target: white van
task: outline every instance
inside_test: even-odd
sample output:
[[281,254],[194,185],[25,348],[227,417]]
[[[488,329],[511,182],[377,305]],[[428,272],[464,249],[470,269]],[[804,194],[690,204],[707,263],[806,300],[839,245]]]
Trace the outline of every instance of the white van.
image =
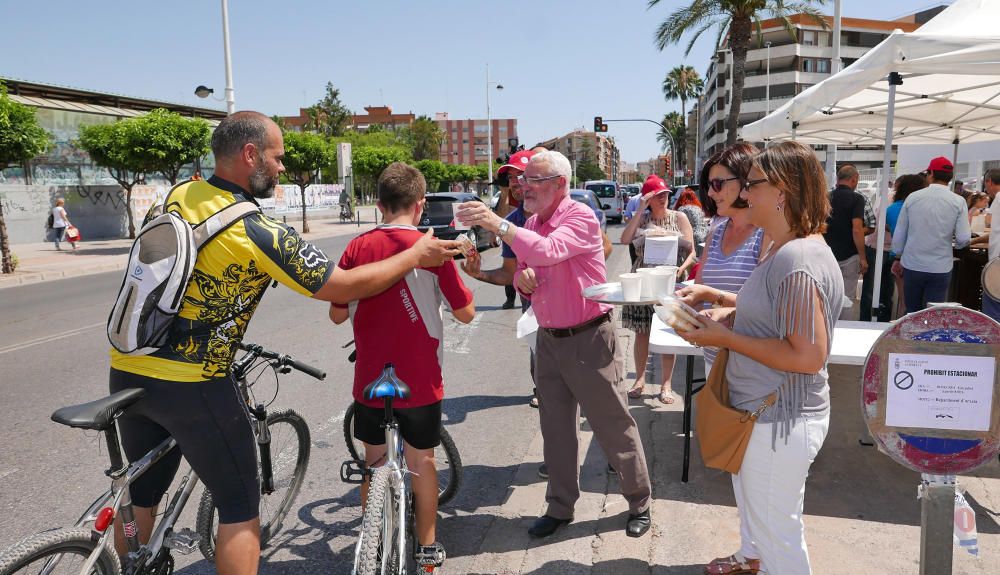
[[594,192],[601,203],[601,207],[605,214],[607,220],[621,223],[623,219],[623,213],[625,205],[625,200],[623,200],[622,193],[616,181],[612,180],[591,180],[584,183],[584,189],[590,190]]

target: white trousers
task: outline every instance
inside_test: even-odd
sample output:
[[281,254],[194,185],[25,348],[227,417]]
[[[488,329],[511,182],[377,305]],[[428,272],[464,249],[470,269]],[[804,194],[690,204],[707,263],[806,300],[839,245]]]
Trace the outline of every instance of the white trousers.
[[744,557],[761,559],[761,575],[809,575],[811,571],[804,533],[803,510],[805,484],[809,469],[824,442],[829,426],[829,413],[823,416],[803,416],[797,420],[787,439],[779,437],[772,450],[772,423],[755,423],[739,474],[731,476],[740,517],[741,546],[740,552]]

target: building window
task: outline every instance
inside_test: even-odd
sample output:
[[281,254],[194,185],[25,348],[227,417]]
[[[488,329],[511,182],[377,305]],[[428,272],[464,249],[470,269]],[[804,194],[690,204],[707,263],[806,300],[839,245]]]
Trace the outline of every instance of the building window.
[[801,43],[804,45],[815,46],[818,44],[818,36],[816,31],[812,30],[803,30],[802,33]]
[[474,130],[477,133],[486,133],[487,131],[487,126],[484,124],[479,124],[475,125]]
[[802,59],[801,71],[808,73],[830,73],[830,59],[806,58]]

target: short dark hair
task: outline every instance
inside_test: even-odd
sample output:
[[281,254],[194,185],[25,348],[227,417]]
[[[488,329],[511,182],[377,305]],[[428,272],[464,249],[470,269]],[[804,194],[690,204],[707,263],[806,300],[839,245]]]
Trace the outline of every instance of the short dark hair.
[[[748,143],[740,142],[718,152],[708,159],[701,169],[699,183],[699,197],[706,216],[713,217],[717,214],[717,204],[708,196],[710,169],[716,165],[721,165],[730,171],[734,176],[739,178],[741,186],[745,185],[749,178],[749,172],[754,157],[758,152],[757,148]],[[733,208],[743,209],[749,206],[746,200],[738,196],[731,204]]]
[[989,180],[995,185],[1000,185],[1000,169],[995,168],[987,171],[984,176],[984,181]]
[[932,180],[944,183],[950,183],[954,175],[953,171],[932,170],[930,173]]
[[926,187],[925,177],[920,174],[906,174],[897,178],[895,182],[893,201],[904,201],[908,195]]
[[388,211],[394,213],[411,207],[424,198],[426,191],[426,182],[422,173],[414,167],[402,162],[394,162],[385,168],[379,177],[377,182],[378,202]]
[[214,131],[211,140],[212,152],[216,159],[232,157],[238,154],[247,143],[253,143],[261,154],[266,146],[268,123],[272,121],[262,113],[251,111],[240,111],[228,116],[221,121]]

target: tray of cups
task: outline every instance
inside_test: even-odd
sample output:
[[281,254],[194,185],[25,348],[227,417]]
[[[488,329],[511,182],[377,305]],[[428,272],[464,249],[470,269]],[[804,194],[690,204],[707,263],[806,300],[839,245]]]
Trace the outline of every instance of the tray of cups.
[[582,291],[583,297],[597,302],[614,305],[651,305],[659,303],[658,299],[660,295],[673,295],[675,288],[676,266],[659,266],[655,268],[639,268],[636,273],[621,274],[618,282],[611,282],[589,286]]

